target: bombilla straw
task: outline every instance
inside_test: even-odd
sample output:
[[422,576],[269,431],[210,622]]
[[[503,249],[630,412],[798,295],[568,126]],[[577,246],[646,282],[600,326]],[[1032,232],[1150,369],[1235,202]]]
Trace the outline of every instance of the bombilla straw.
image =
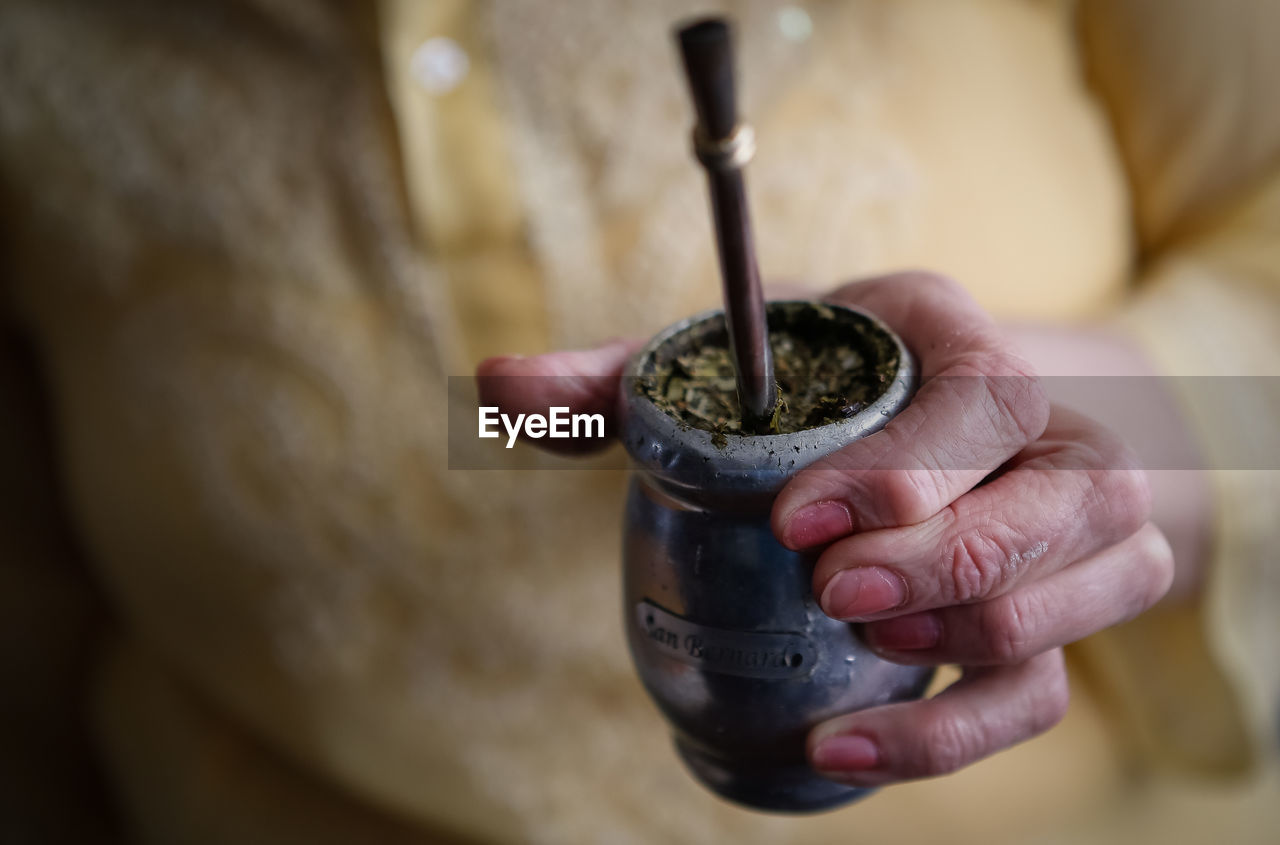
[[742,170],[754,152],[754,136],[750,126],[738,121],[731,29],[726,19],[715,17],[698,20],[680,28],[676,33],[697,118],[693,136],[694,153],[707,172],[719,256],[730,347],[735,366],[744,433],[767,434],[777,400],[773,361]]

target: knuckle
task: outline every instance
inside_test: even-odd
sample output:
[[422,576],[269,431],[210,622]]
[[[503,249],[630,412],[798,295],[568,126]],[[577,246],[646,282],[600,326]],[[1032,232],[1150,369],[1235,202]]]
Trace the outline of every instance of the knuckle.
[[849,282],[826,297],[833,301],[865,306],[874,312],[876,303],[883,300],[902,304],[905,296],[908,302],[917,301],[946,302],[977,310],[971,295],[954,279],[932,271],[917,268],[904,270]]
[[948,714],[938,716],[923,729],[920,757],[918,763],[919,775],[940,775],[957,771],[976,757],[977,740],[974,726],[955,715]]
[[976,530],[966,530],[953,537],[949,542],[946,552],[947,566],[946,583],[941,585],[946,596],[958,603],[972,602],[989,595],[996,590],[1003,579],[1007,558],[1003,549],[997,541],[986,533]]
[[1034,631],[1037,608],[1025,606],[1030,599],[1016,593],[1004,596],[985,605],[978,617],[979,634],[981,646],[992,661],[1002,664],[1010,664],[1020,662],[1031,655],[1034,645]]
[[1042,382],[1024,359],[990,341],[982,348],[974,351],[948,369],[947,375],[962,383],[970,382],[981,387],[977,397],[988,412],[993,430],[1007,439],[1025,444],[1033,442],[1043,434],[1049,423],[1051,404]]
[[886,473],[881,479],[879,495],[874,498],[880,502],[884,512],[885,524],[897,526],[912,525],[930,517],[937,509],[937,486],[927,471],[902,470]]
[[[1095,472],[1095,485],[1102,491],[1108,514],[1125,537],[1139,530],[1151,515],[1152,495],[1146,472],[1136,468],[1103,469],[1100,479]],[[1120,463],[1111,466],[1120,467]]]
[[1050,413],[1050,402],[1042,384],[1026,362],[1011,353],[1001,352],[995,354],[988,371],[994,375],[985,380],[987,390],[1000,418],[1025,442],[1030,443],[1038,439],[1044,432],[1048,424]]

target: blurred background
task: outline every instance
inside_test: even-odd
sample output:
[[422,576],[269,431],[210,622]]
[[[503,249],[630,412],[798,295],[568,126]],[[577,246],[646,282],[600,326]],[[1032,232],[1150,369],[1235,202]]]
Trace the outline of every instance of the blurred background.
[[[1276,549],[1277,463],[1246,464],[1237,450],[1276,459],[1280,363],[1280,50],[1280,8],[1266,0],[860,0],[570,3],[541,0],[117,0],[5,0],[0,6],[0,214],[0,841],[149,843],[704,842],[1271,842],[1279,825],[1275,744],[1280,683]],[[669,31],[677,20],[711,10],[736,19],[744,104],[761,150],[747,173],[764,276],[823,289],[848,278],[920,266],[958,278],[1053,375],[1149,377],[1172,425],[1193,439],[1204,462],[1180,470],[1196,492],[1156,503],[1176,544],[1207,560],[1205,576],[1141,619],[1078,645],[1071,654],[1074,702],[1066,722],[1046,735],[947,778],[892,788],[861,804],[817,818],[765,817],[722,804],[685,775],[631,669],[621,629],[617,565],[623,473],[616,455],[573,463],[518,448],[505,469],[448,469],[448,384],[488,356],[542,352],[650,333],[718,300],[718,279],[702,177],[688,153],[690,113]],[[1156,376],[1252,376],[1251,387],[1205,407],[1181,380]]]

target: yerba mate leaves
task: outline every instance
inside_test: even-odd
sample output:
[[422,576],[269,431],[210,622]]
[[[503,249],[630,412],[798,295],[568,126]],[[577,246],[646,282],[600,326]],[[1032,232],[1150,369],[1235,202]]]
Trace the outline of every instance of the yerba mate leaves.
[[[785,329],[770,334],[780,398],[771,418],[770,433],[790,433],[844,421],[877,399],[885,389],[897,365],[896,351],[878,356],[888,359],[869,361],[858,346],[834,337],[813,337],[814,331],[801,335]],[[717,447],[725,444],[724,436],[743,434],[733,361],[725,345],[710,343],[674,357],[637,382],[637,391],[651,399],[657,407],[688,425],[711,432]]]

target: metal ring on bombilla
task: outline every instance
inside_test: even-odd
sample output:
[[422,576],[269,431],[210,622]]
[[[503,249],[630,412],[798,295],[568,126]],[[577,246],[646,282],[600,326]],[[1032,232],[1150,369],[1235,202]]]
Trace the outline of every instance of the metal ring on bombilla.
[[699,162],[707,169],[718,171],[739,170],[752,160],[756,151],[755,134],[752,127],[745,123],[738,123],[727,137],[717,140],[708,137],[704,129],[700,124],[692,132],[693,150]]

